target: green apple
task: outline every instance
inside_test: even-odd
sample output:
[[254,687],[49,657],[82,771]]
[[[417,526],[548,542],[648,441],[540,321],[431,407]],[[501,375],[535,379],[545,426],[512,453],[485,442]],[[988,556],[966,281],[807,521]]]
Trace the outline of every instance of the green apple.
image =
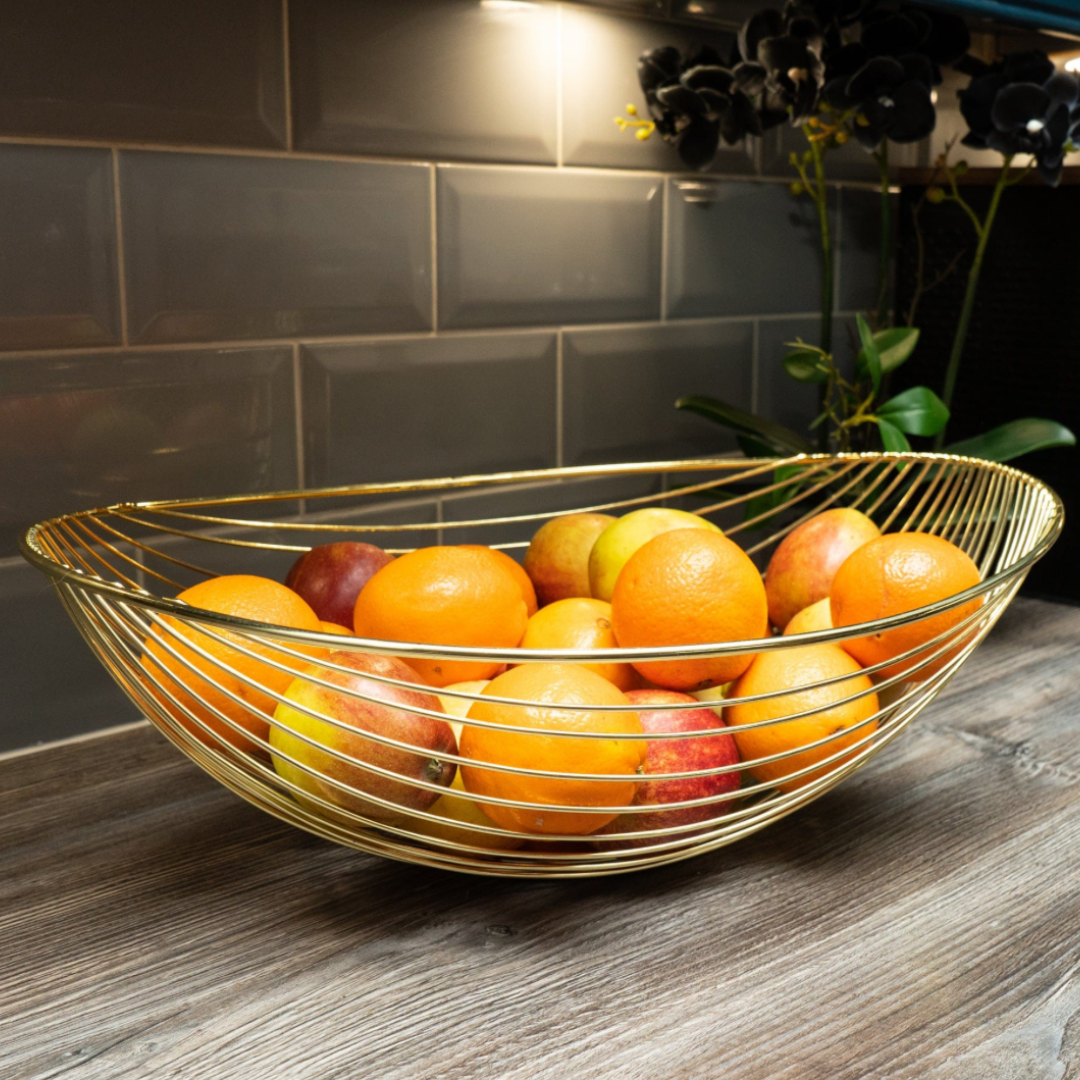
[[452,684],[442,688],[442,692],[437,695],[444,711],[447,715],[447,721],[453,730],[456,739],[460,741],[463,724],[462,723],[473,703],[470,699],[455,696],[453,692],[457,691],[479,695],[491,680],[471,680]]
[[534,585],[540,607],[567,598],[589,597],[589,556],[597,537],[617,519],[610,515],[590,512],[583,512],[556,517],[542,525],[533,536],[522,564]]
[[589,579],[591,594],[595,598],[611,602],[616,581],[624,565],[636,551],[655,536],[671,531],[683,529],[700,529],[722,532],[717,526],[700,516],[676,509],[649,507],[632,511],[610,524],[596,539],[589,557]]

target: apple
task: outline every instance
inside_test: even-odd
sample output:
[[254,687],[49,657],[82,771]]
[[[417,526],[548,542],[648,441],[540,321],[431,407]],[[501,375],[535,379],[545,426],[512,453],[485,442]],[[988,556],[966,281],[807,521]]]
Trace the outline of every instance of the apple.
[[795,634],[808,633],[833,628],[829,598],[827,597],[794,614],[783,631],[784,637]]
[[[443,712],[436,694],[400,688],[371,680],[371,675],[421,683],[418,673],[397,657],[339,651],[327,654],[326,661],[350,669],[348,674],[313,665],[291,682],[274,712],[269,739],[274,767],[282,778],[293,783],[303,792],[315,795],[355,813],[388,823],[408,823],[410,810],[428,810],[440,794],[408,782],[417,779],[449,787],[457,767],[441,757],[457,752],[455,736],[447,720],[412,713],[399,706]],[[320,747],[327,747],[401,776],[400,780],[388,778],[332,756]],[[380,699],[376,704],[310,682],[305,676],[314,675],[338,687]],[[405,742],[416,749],[408,750],[377,743],[364,736],[365,731]],[[346,729],[307,715],[293,706],[302,706],[342,722]],[[365,794],[387,799],[401,807],[400,813],[364,798]],[[314,774],[283,758],[283,753],[314,770]],[[334,779],[355,789],[355,793],[333,786]],[[306,801],[307,806],[325,814],[325,809]],[[314,740],[314,747],[299,736]]]
[[376,546],[360,542],[343,541],[314,547],[296,560],[286,576],[285,585],[301,596],[317,614],[320,620],[352,628],[354,607],[358,594],[373,574],[393,560],[393,556]]
[[624,565],[639,548],[659,534],[680,529],[696,528],[720,532],[717,526],[701,516],[670,508],[648,507],[633,511],[611,523],[597,538],[590,553],[588,570],[591,595],[596,598],[611,602],[616,581]]
[[[740,760],[735,741],[730,734],[705,737],[648,741],[644,774],[683,772],[737,764]],[[725,726],[712,707],[673,710],[664,706],[696,701],[695,697],[677,691],[642,689],[627,692],[626,697],[638,707],[642,725],[646,733],[710,730]],[[656,805],[734,793],[740,785],[739,771],[677,780],[639,781],[631,806]],[[730,800],[700,806],[646,813],[622,814],[597,832],[595,836],[615,837],[619,833],[699,824],[723,815],[732,805]],[[686,838],[687,832],[680,832],[664,837],[598,841],[599,850],[646,846],[653,843]]]
[[537,530],[530,543],[523,561],[524,568],[534,584],[539,605],[543,606],[562,599],[590,596],[588,564],[590,553],[597,537],[616,520],[612,515],[585,512],[565,515],[549,520]]
[[871,519],[859,511],[848,508],[834,508],[817,514],[794,529],[782,540],[772,555],[765,574],[765,583],[770,619],[777,628],[783,630],[794,615],[819,601],[828,597],[834,576],[842,563],[859,547],[880,536],[880,531]]
[[[495,826],[494,822],[485,814],[480,804],[470,798],[441,795],[430,809],[430,813],[438,815],[444,820],[437,822],[421,819],[415,822],[416,830],[453,842],[498,850],[514,850],[521,846],[524,838],[481,832],[467,827],[471,825]],[[459,772],[450,786],[453,791],[466,792]]]

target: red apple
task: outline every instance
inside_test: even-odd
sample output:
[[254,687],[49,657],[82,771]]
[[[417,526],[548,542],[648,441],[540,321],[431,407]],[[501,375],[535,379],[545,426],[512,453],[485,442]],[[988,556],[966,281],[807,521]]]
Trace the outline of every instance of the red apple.
[[[734,739],[729,734],[695,738],[651,740],[647,743],[645,774],[684,772],[738,764],[740,760]],[[661,689],[640,689],[627,692],[626,697],[639,708],[639,717],[646,733],[701,731],[725,726],[716,712],[710,707],[671,710],[663,707],[697,700],[687,694]],[[632,806],[658,805],[732,793],[739,789],[740,772],[733,771],[679,780],[640,781]],[[721,816],[731,808],[731,800],[679,809],[621,815],[594,835],[609,836],[625,832],[693,825]],[[684,839],[687,834],[683,831],[665,837],[602,841],[596,845],[601,850],[645,846],[666,840]]]
[[[270,733],[271,756],[278,774],[301,789],[353,812],[382,821],[408,824],[410,810],[427,810],[441,794],[409,782],[419,779],[446,787],[453,781],[457,766],[442,757],[456,751],[456,739],[448,721],[406,711],[418,707],[441,713],[441,705],[436,694],[390,686],[366,677],[371,674],[420,684],[423,680],[406,662],[394,657],[340,651],[327,653],[326,661],[351,669],[356,674],[333,671],[314,665],[305,671],[342,688],[380,699],[376,704],[312,683],[301,674],[289,686],[274,713]],[[327,747],[400,776],[395,780],[334,757],[320,747]],[[412,749],[402,749],[372,741],[363,734],[369,732],[406,742]],[[341,721],[348,729],[343,729],[299,711],[296,704]],[[400,812],[365,799],[364,794],[380,797],[401,806]],[[299,795],[298,800],[321,814],[334,815]],[[284,759],[282,753],[313,769],[312,773]],[[335,779],[354,790],[348,791],[328,782]]]
[[539,605],[544,606],[561,599],[591,596],[589,578],[589,557],[596,538],[617,519],[607,514],[584,512],[565,515],[551,519],[539,528],[533,537],[524,557],[523,566],[534,585]]
[[781,631],[798,612],[829,596],[833,578],[840,566],[856,549],[880,536],[880,530],[869,517],[857,510],[846,508],[832,508],[816,515],[792,530],[775,549],[766,570],[765,584],[770,620]]
[[353,612],[358,594],[370,578],[382,567],[393,561],[393,556],[376,546],[366,543],[345,541],[314,547],[295,561],[285,580],[285,585],[300,595],[323,621],[335,623],[349,628],[353,628]]

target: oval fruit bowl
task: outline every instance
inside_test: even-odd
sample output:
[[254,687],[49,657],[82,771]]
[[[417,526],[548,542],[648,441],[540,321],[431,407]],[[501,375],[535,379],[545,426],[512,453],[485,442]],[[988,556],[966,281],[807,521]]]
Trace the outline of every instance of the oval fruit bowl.
[[[975,459],[913,453],[808,455],[782,460],[715,459],[553,470],[225,498],[122,504],[52,519],[26,531],[23,555],[47,575],[90,647],[143,713],[186,755],[231,790],[285,821],[342,844],[391,858],[478,874],[543,877],[598,876],[668,863],[731,843],[812,801],[872,758],[928,704],[984,637],[1062,528],[1062,506],[1052,490],[1019,470]],[[555,500],[560,511],[470,518],[469,506],[507,504]],[[822,584],[819,578],[841,526],[864,530]],[[634,492],[626,498],[596,502],[597,483]],[[326,607],[349,574],[359,574],[345,604]],[[906,590],[908,610],[888,606],[896,589]]]

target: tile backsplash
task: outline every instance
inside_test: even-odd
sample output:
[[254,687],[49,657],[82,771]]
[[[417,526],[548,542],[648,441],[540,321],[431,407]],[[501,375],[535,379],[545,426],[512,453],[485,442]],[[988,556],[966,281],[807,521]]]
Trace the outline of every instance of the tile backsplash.
[[[813,397],[776,376],[784,342],[816,334],[817,266],[810,206],[789,194],[789,131],[722,150],[705,174],[688,174],[661,140],[639,141],[612,121],[639,97],[635,58],[650,45],[707,43],[727,54],[744,11],[737,1],[613,0],[605,5],[477,0],[196,0],[174,5],[121,0],[79,5],[53,0],[6,0],[0,7],[0,608],[9,707],[0,726],[0,750],[124,722],[134,714],[83,645],[42,578],[17,556],[17,535],[35,519],[124,499],[241,493],[464,473],[700,455],[733,449],[724,432],[671,406],[682,393],[711,393],[794,426],[811,418]],[[873,305],[877,252],[876,167],[855,148],[844,148],[831,200],[839,245],[838,335],[857,309]],[[402,521],[436,523],[448,540],[468,534],[455,525],[489,509],[495,496],[474,493],[408,506]],[[581,501],[559,483],[514,494],[512,513]],[[588,498],[600,503],[641,495],[641,481],[593,481]]]

